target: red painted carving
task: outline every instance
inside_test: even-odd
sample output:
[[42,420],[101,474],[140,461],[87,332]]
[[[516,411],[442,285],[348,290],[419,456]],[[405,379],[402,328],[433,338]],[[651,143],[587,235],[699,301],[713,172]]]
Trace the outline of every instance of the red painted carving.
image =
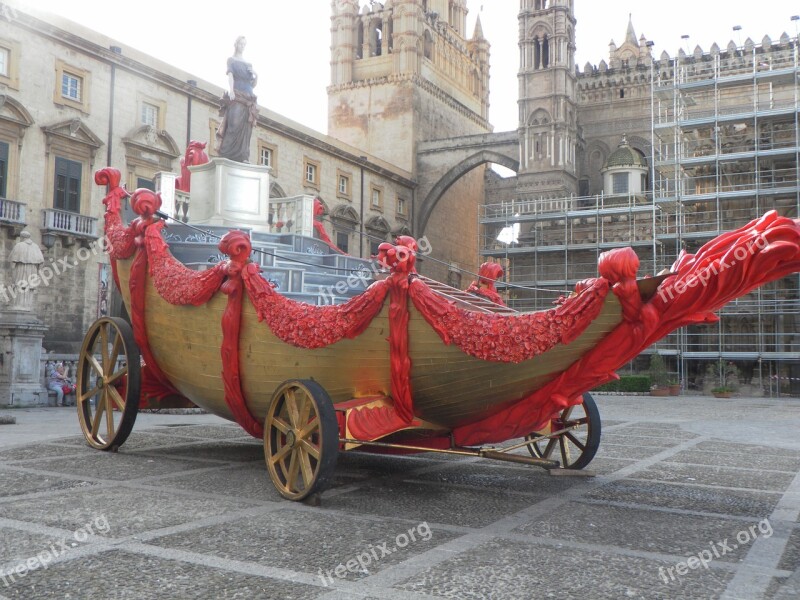
[[469,293],[483,297],[499,305],[505,306],[505,304],[495,287],[495,281],[502,277],[504,273],[502,266],[496,263],[488,262],[484,262],[479,269],[479,279],[472,282],[466,291]]
[[181,191],[190,192],[191,180],[191,172],[188,167],[205,164],[209,162],[209,158],[205,151],[207,143],[191,140],[188,145],[184,157],[182,157],[180,162],[181,170],[181,175],[176,179],[175,188]]
[[[334,244],[326,232],[323,222],[323,217],[325,213],[325,208],[322,202],[318,197],[314,199],[313,211],[314,215],[313,226],[318,238],[325,243],[332,249],[341,254],[346,254]],[[282,224],[277,226],[280,228]]]
[[601,256],[601,270],[614,284],[613,290],[623,303],[624,319],[622,323],[556,378],[509,408],[482,421],[458,428],[454,432],[456,443],[464,445],[497,442],[521,436],[541,428],[565,406],[579,402],[583,392],[617,377],[615,370],[632,359],[653,343],[679,327],[690,324],[715,322],[718,318],[712,313],[726,303],[764,284],[800,270],[800,222],[779,216],[773,211],[737,230],[723,235],[706,244],[695,254],[682,254],[670,270],[677,274],[661,284],[656,294],[648,301],[640,304],[638,315],[632,314],[636,305],[635,276],[638,262],[627,249],[614,250]]
[[316,306],[291,300],[274,291],[273,286],[261,276],[258,264],[248,263],[242,274],[248,295],[257,312],[260,321],[265,321],[273,333],[284,342],[303,348],[318,348],[327,346],[346,338],[351,339],[361,334],[382,308],[388,289],[388,283],[384,281],[375,282],[363,293],[352,298],[344,304],[333,306]]
[[349,411],[347,422],[347,429],[352,439],[370,441],[378,439],[390,433],[412,426],[418,426],[421,422],[410,418],[406,419],[397,407],[396,402],[394,407],[382,406]]
[[410,296],[416,308],[446,344],[454,344],[469,355],[483,360],[518,363],[545,353],[559,343],[566,344],[578,337],[599,314],[609,289],[608,283],[602,279],[594,279],[581,293],[562,301],[561,305],[548,311],[508,316],[491,313],[481,313],[460,308],[450,301],[437,294],[419,280],[414,281],[410,290]]
[[231,231],[225,235],[219,244],[219,249],[230,257],[226,270],[228,278],[221,288],[228,297],[228,302],[222,318],[223,340],[221,350],[223,369],[222,375],[226,401],[237,423],[250,434],[256,437],[263,437],[263,425],[248,410],[241,385],[239,344],[243,296],[243,287],[242,274],[252,250],[249,235],[240,231]]

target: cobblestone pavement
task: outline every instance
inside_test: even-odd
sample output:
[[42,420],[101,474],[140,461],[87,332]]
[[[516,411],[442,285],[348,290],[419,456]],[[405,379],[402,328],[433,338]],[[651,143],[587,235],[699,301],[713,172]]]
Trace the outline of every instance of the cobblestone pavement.
[[340,457],[333,488],[324,494],[320,508],[283,501],[269,482],[260,444],[237,427],[208,415],[142,415],[127,443],[115,454],[91,450],[82,441],[73,408],[0,411],[17,417],[18,424],[0,426],[0,598],[62,599],[271,598],[279,599],[566,598],[597,599],[648,598],[797,599],[800,592],[800,400],[668,398],[597,397],[604,425],[600,451],[590,467],[598,477],[557,478],[533,467],[430,454],[404,457],[345,454]]

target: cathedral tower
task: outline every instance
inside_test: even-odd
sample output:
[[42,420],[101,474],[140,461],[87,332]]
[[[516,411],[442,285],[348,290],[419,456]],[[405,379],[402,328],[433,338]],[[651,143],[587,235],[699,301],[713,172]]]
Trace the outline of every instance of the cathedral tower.
[[331,84],[329,88],[329,135],[411,172],[415,171],[416,142],[487,132],[491,129],[488,118],[489,46],[484,38],[466,40],[467,0],[388,0],[384,3],[373,2],[360,7],[358,0],[333,0],[331,22]]
[[575,33],[574,0],[521,0],[519,19],[520,58],[519,95],[520,168],[518,190],[521,196],[555,198],[576,193],[578,188],[576,162],[579,140],[577,123],[576,78],[574,61]]

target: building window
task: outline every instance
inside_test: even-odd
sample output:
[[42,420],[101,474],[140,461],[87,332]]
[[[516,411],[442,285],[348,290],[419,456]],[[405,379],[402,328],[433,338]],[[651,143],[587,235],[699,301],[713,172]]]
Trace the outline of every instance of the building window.
[[147,125],[155,129],[159,129],[159,107],[147,102],[142,102],[141,107],[141,113],[140,117],[142,125]]
[[383,210],[383,190],[379,187],[374,186],[371,188],[370,199],[371,207],[376,210]]
[[4,47],[0,47],[0,76],[4,77],[8,77],[10,73],[10,53],[9,49]]
[[63,97],[79,102],[81,101],[82,79],[79,77],[67,72],[62,72],[61,93]]
[[339,183],[338,188],[339,194],[347,196],[349,193],[349,178],[340,174],[339,179]]
[[82,163],[60,157],[55,157],[55,170],[54,193],[53,207],[57,209],[79,213],[80,209],[81,179],[83,167]]
[[628,173],[613,173],[613,194],[627,194],[629,191],[629,178]]
[[305,157],[304,162],[303,177],[305,186],[313,187],[319,190],[320,174],[320,163]]
[[147,189],[152,191],[156,191],[154,183],[152,179],[148,179],[143,177],[137,177],[136,184],[136,189]]
[[54,103],[75,108],[87,113],[89,112],[89,72],[69,65],[57,59],[56,64],[56,87],[54,95]]
[[405,198],[397,197],[397,209],[396,211],[398,215],[403,216],[407,216],[407,202]]
[[641,189],[642,193],[646,193],[647,191],[647,178],[646,174],[642,174],[641,177]]
[[4,142],[0,142],[0,197],[4,198],[7,197],[7,180],[8,172],[9,150],[9,145]]
[[271,168],[273,164],[273,152],[271,148],[262,145],[259,149],[259,164],[266,167]]
[[345,232],[337,232],[336,237],[336,245],[342,252],[347,253],[349,252],[349,234]]

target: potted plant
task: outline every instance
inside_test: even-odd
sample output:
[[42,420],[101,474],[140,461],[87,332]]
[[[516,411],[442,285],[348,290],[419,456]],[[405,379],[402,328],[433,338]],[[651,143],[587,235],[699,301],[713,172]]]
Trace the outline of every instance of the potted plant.
[[651,395],[656,396],[667,396],[669,393],[668,385],[669,381],[667,370],[662,356],[656,351],[650,358],[649,374],[651,383]]
[[673,380],[668,382],[669,394],[671,396],[676,396],[680,395],[681,387],[680,382]]
[[717,398],[730,398],[733,391],[732,389],[726,386],[720,386],[712,389],[712,394]]

